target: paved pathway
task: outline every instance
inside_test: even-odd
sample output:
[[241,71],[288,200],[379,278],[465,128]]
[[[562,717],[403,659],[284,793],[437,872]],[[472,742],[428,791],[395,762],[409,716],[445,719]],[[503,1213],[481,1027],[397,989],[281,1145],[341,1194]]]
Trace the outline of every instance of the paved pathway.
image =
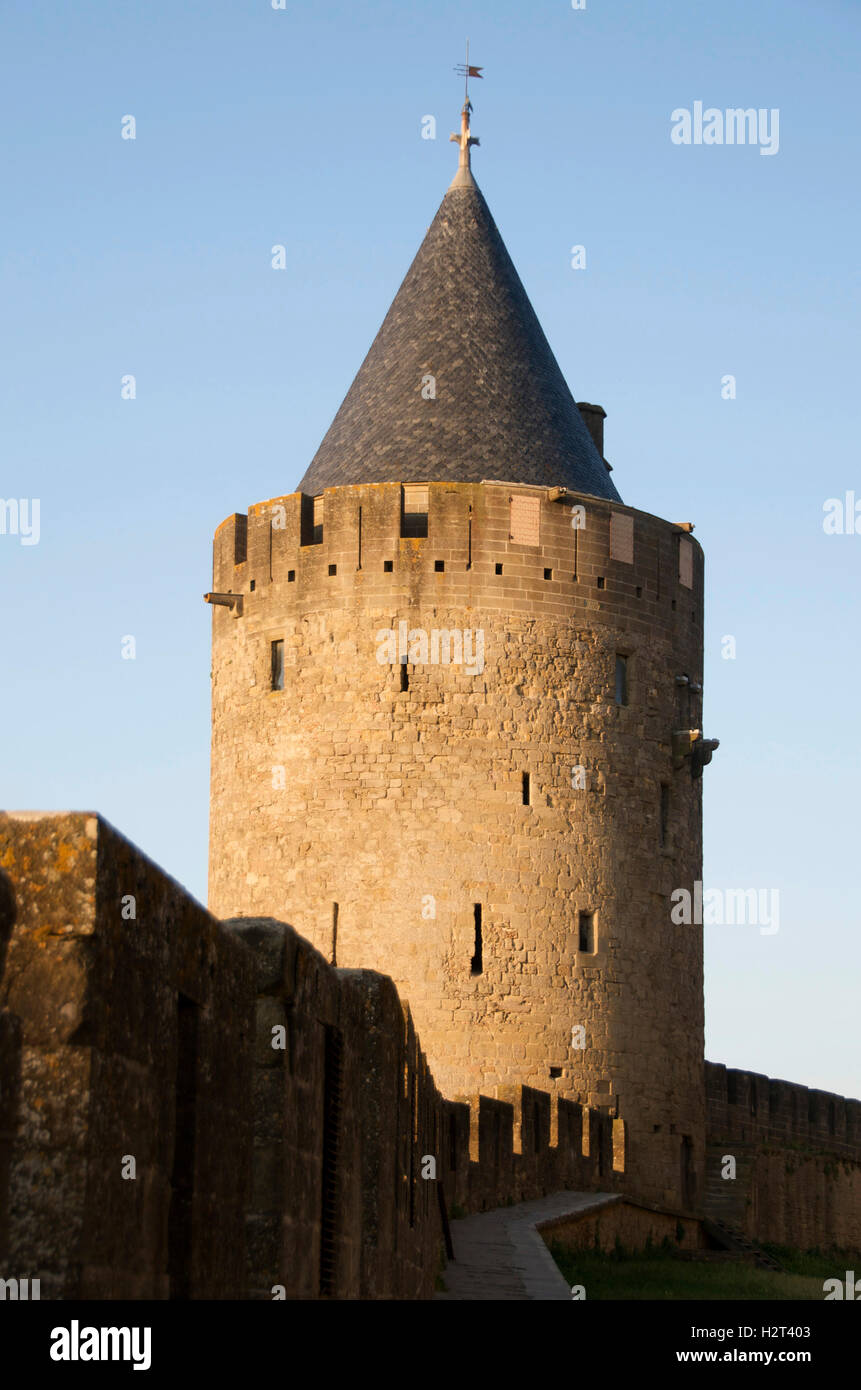
[[435,1298],[453,1300],[570,1300],[572,1293],[537,1229],[538,1225],[620,1199],[616,1194],[583,1193],[563,1191],[545,1198],[452,1221],[451,1230],[455,1259],[447,1265],[443,1275],[446,1290],[437,1294]]

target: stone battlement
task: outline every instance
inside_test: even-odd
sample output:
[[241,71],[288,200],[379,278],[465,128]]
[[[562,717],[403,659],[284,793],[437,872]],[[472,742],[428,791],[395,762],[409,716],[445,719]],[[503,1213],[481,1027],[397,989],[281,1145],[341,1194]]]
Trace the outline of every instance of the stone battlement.
[[710,1129],[720,1127],[721,1134],[744,1142],[779,1143],[819,1147],[833,1154],[856,1159],[861,1151],[861,1101],[747,1071],[729,1069],[720,1064],[706,1062],[706,1089]]
[[[707,1161],[706,1214],[737,1227],[754,1239],[805,1248],[826,1247],[861,1250],[861,1101],[706,1062]],[[735,1176],[726,1177],[727,1159],[733,1159]]]
[[[669,638],[692,627],[701,637],[703,561],[701,546],[682,528],[620,503],[564,491],[558,501],[546,487],[489,482],[482,484],[444,482],[422,485],[420,495],[395,482],[330,488],[317,499],[296,493],[262,502],[225,520],[215,532],[213,591],[243,595],[243,613],[265,613],[272,589],[294,610],[326,609],[359,600],[369,606],[409,600],[420,585],[422,600],[439,602],[440,608],[477,606],[500,613],[536,613],[566,617],[580,609],[597,623],[627,619],[634,631],[652,632],[654,625]],[[224,607],[216,612],[216,623],[229,623],[232,612]]]

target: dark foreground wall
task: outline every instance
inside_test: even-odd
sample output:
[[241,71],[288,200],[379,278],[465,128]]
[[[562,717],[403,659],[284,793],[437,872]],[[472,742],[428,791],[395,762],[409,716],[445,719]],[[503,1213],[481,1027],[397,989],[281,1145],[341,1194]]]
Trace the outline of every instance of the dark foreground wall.
[[[706,1062],[707,1126],[707,1214],[742,1229],[751,1238],[805,1249],[826,1248],[861,1250],[861,1102],[752,1073]],[[726,1158],[735,1158],[736,1178],[722,1177],[722,1171],[731,1171]]]
[[0,994],[8,1023],[0,1023],[0,1097],[0,1143],[5,1139],[8,1185],[5,1248],[0,1247],[0,1278],[41,1278],[41,1297],[142,1298],[234,1296],[244,1277],[243,1227],[252,1140],[248,1103],[253,1023],[253,962],[199,904],[100,818],[84,814],[0,815],[0,854],[8,947]]
[[266,920],[221,924],[104,821],[88,814],[0,814],[0,1279],[40,1279],[43,1298],[425,1297],[432,1293],[442,1262],[442,1202],[454,1215],[567,1188],[617,1191],[624,1174],[625,1124],[522,1086],[503,1097],[446,1102],[436,1090],[413,1027],[389,978],[373,972],[335,969],[287,925]]

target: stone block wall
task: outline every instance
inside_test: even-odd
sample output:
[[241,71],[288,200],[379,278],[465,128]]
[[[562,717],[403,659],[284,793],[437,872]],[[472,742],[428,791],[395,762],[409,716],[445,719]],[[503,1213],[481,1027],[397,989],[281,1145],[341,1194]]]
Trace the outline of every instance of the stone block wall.
[[221,924],[97,815],[0,814],[0,1279],[40,1279],[42,1298],[418,1298],[432,1295],[443,1257],[443,1205],[453,1216],[569,1186],[614,1190],[624,1175],[606,1162],[612,1143],[610,1119],[525,1088],[513,1090],[509,1102],[481,1097],[465,1102],[443,1100],[434,1082],[410,1016],[390,979],[374,972],[335,968],[289,926],[266,919]]
[[[41,1277],[42,1298],[232,1298],[244,1279],[244,1221],[252,1142],[246,1098],[251,1074],[253,962],[201,906],[102,819],[92,814],[0,814],[0,869],[13,920],[0,991],[0,1066],[0,1146],[6,1145],[8,1208],[2,1264],[9,1277]],[[13,1017],[21,1049],[7,1021]]]
[[543,1237],[551,1247],[556,1242],[563,1246],[585,1251],[612,1254],[620,1246],[627,1251],[640,1251],[649,1245],[660,1246],[666,1241],[679,1250],[699,1250],[709,1245],[699,1220],[622,1200],[612,1200],[605,1205],[590,1209],[575,1217],[563,1217],[544,1224],[541,1229]]
[[[707,1125],[707,1167],[706,1214],[741,1229],[750,1238],[803,1249],[831,1248],[861,1251],[861,1102],[757,1074],[706,1062]],[[736,1179],[722,1178],[727,1156],[736,1159]]]

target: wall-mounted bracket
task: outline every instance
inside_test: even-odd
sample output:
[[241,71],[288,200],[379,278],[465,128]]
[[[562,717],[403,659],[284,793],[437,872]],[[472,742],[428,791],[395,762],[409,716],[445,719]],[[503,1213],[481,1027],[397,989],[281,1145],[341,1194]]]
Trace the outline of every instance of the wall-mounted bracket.
[[691,776],[695,778],[701,777],[703,768],[711,762],[713,753],[719,746],[719,739],[703,739],[701,730],[697,729],[673,730],[672,737],[672,756],[674,769],[679,770],[684,766],[686,759],[690,758]]
[[719,746],[719,740],[713,739],[698,739],[692,751],[691,773],[694,779],[702,776],[703,767],[711,762],[713,753]]
[[210,592],[203,595],[205,603],[231,608],[234,619],[243,616],[243,596],[239,594]]

